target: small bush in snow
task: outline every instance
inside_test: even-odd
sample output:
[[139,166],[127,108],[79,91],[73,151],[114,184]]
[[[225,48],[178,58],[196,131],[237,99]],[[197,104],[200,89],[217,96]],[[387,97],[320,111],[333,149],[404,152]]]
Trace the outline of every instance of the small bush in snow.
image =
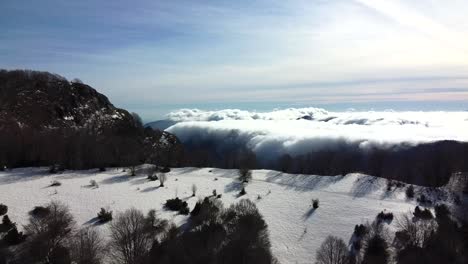
[[94,188],[99,188],[99,187],[98,183],[94,180],[90,180],[90,186]]
[[219,194],[215,197],[219,199],[222,197],[222,194]]
[[246,194],[245,187],[243,187],[239,194],[241,196],[245,195]]
[[319,199],[313,199],[312,202],[313,208],[316,209],[319,207]]
[[4,241],[6,245],[11,246],[17,245],[23,242],[26,238],[26,237],[22,232],[18,232],[18,231],[15,225],[12,226],[12,227],[7,233],[4,237],[3,240]]
[[101,207],[101,211],[97,214],[98,221],[101,223],[105,223],[111,221],[113,218],[112,214],[114,213],[111,211],[107,211],[106,209],[102,208]]
[[56,187],[61,186],[61,182],[60,182],[56,180],[54,180],[54,182],[53,180],[49,186],[52,187]]
[[367,234],[367,227],[365,225],[361,224],[360,225],[356,225],[354,231],[354,236],[358,238],[362,238],[363,236]]
[[213,188],[212,195],[216,197],[217,196],[217,192],[215,188],[214,190]]
[[166,166],[167,167],[163,167],[160,171],[160,172],[165,173],[166,173],[170,172],[170,168]]
[[424,194],[422,194],[417,198],[417,202],[421,204],[432,204],[432,201],[427,198]]
[[42,218],[46,216],[50,213],[50,209],[47,207],[40,206],[36,206],[28,213],[32,216],[38,218]]
[[381,211],[377,216],[377,220],[380,221],[384,221],[391,222],[393,219],[394,218],[393,213],[389,212],[387,212]]
[[5,204],[0,204],[0,216],[3,215],[5,215],[8,211],[8,206],[4,205]]
[[198,187],[194,184],[192,184],[192,195],[193,197],[196,196],[197,188]]
[[433,218],[433,214],[432,213],[429,209],[425,208],[424,210],[421,210],[419,206],[416,206],[415,210],[413,214],[415,218],[418,218],[424,220],[429,220]]
[[154,181],[158,180],[158,176],[156,175],[148,175],[147,179],[150,181]]
[[170,210],[173,211],[180,211],[178,212],[185,215],[189,213],[189,210],[187,202],[183,201],[177,197],[175,198],[166,200],[166,202],[165,207]]
[[406,195],[408,199],[410,199],[414,198],[415,190],[414,192],[414,187],[413,185],[409,185],[411,186],[407,187],[406,191]]
[[107,170],[106,169],[105,167],[100,167],[99,170],[99,172],[103,172]]

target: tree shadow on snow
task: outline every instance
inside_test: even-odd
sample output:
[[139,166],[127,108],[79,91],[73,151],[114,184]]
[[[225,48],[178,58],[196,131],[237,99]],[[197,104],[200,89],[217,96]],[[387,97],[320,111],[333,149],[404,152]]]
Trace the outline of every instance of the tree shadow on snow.
[[83,225],[89,225],[98,226],[103,224],[105,224],[101,222],[98,217],[95,217],[91,219],[84,223]]
[[100,182],[103,184],[112,184],[125,182],[131,180],[131,176],[125,175],[116,175],[118,176],[113,176],[105,179]]
[[240,191],[242,189],[243,185],[244,184],[238,181],[235,180],[225,186],[224,191],[226,193],[236,191]]
[[355,197],[363,197],[367,195],[380,189],[381,187],[379,182],[377,178],[369,176],[365,176],[367,177],[359,178],[354,182],[352,187],[350,191],[351,195]]
[[141,192],[149,192],[154,191],[160,188],[160,186],[151,186],[153,187],[148,187],[142,190],[139,191]]
[[303,215],[302,217],[304,221],[310,218],[314,213],[316,209],[312,207],[306,211]]
[[325,188],[343,179],[344,175],[330,176],[307,175],[301,174],[287,174],[279,172],[269,172],[266,176],[266,181],[286,186],[286,188],[295,190],[300,191],[305,191],[322,188]]

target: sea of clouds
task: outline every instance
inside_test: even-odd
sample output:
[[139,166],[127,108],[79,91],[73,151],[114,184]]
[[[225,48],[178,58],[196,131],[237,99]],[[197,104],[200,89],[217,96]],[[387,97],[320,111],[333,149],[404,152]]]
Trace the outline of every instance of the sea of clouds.
[[216,111],[206,111],[195,109],[182,109],[168,114],[168,120],[178,122],[166,130],[177,135],[182,142],[187,143],[210,141],[222,146],[227,144],[234,145],[244,145],[263,157],[274,158],[285,153],[293,155],[304,154],[312,151],[329,150],[338,150],[345,145],[357,145],[364,150],[370,146],[388,147],[403,144],[413,145],[444,140],[468,141],[468,112],[426,112],[368,111],[364,112],[354,111],[333,112],[318,108],[292,108],[267,112],[259,112],[234,109],[228,109]]

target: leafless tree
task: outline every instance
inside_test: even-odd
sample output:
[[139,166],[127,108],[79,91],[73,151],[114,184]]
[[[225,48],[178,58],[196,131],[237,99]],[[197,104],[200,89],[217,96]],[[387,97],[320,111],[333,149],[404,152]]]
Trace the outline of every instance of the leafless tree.
[[164,183],[165,183],[167,179],[167,175],[165,173],[161,173],[158,177],[160,182],[160,186],[163,187],[164,187]]
[[50,257],[54,250],[61,248],[65,245],[68,239],[70,238],[75,227],[75,222],[67,206],[61,202],[53,201],[46,206],[47,209],[47,213],[39,215],[34,215],[30,217],[29,222],[24,228],[26,233],[30,238],[27,244],[27,251],[36,258],[42,261],[49,261]]
[[345,264],[349,262],[348,255],[349,255],[347,247],[344,241],[337,237],[332,236],[328,236],[317,251],[316,254],[316,264]]
[[153,228],[149,225],[149,221],[144,216],[142,212],[136,209],[132,208],[118,215],[114,221],[110,224],[110,241],[109,245],[110,253],[116,263],[129,264],[141,263],[144,257],[148,252],[154,240],[155,233]]
[[79,264],[97,264],[102,263],[102,260],[105,254],[105,247],[102,236],[98,231],[93,228],[84,228],[79,231],[74,237],[71,246],[72,251],[71,252],[74,263]]
[[245,183],[250,181],[252,178],[252,174],[250,169],[246,168],[240,168],[238,172],[240,182],[245,182]]
[[197,186],[194,184],[192,184],[192,196],[195,196],[197,191]]

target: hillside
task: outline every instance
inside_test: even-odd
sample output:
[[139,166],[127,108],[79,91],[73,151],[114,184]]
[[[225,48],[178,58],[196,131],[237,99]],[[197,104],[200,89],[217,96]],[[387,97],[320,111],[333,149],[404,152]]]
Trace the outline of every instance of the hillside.
[[[116,212],[135,207],[146,212],[151,209],[156,209],[159,215],[181,225],[187,220],[187,216],[178,215],[163,209],[163,205],[166,200],[177,196],[186,201],[192,210],[197,200],[210,195],[215,188],[226,206],[245,197],[255,202],[268,225],[273,253],[281,263],[313,263],[316,251],[327,235],[333,235],[343,238],[346,242],[350,241],[355,225],[373,221],[378,213],[384,210],[395,213],[396,218],[389,224],[385,224],[391,231],[395,230],[399,216],[413,210],[416,205],[415,200],[407,200],[404,192],[406,185],[386,191],[387,180],[360,174],[351,174],[344,176],[320,176],[284,174],[276,171],[264,170],[253,171],[253,180],[246,188],[247,194],[239,198],[240,185],[236,179],[238,170],[184,168],[174,169],[169,173],[165,187],[158,187],[160,182],[151,182],[146,179],[145,167],[140,167],[136,177],[129,177],[128,173],[116,168],[100,173],[95,170],[79,171],[66,171],[62,174],[50,175],[45,168],[23,168],[10,171],[0,172],[0,186],[1,202],[8,205],[10,219],[24,225],[28,218],[28,212],[35,206],[44,204],[53,200],[58,200],[68,204],[79,226],[94,225],[97,212],[103,207]],[[443,189],[435,189],[431,192],[428,188],[416,187],[416,193],[425,193],[429,197],[438,195],[441,200],[452,201]],[[320,199],[320,207],[314,211],[311,206],[311,199]],[[191,197],[191,185],[195,183],[198,187],[197,197]],[[53,180],[58,180],[63,184],[58,187],[48,187]],[[97,181],[99,188],[90,188],[89,183],[91,179]],[[108,232],[108,225],[95,225],[104,232]]]
[[126,110],[115,107],[106,96],[78,80],[69,81],[58,75],[46,72],[19,70],[12,71],[0,70],[0,132],[2,136],[0,140],[0,165],[8,167],[41,166],[57,165],[63,168],[71,168],[78,169],[139,163],[149,161],[151,155],[156,156],[161,156],[171,152],[177,152],[181,147],[177,138],[167,132],[144,129],[138,116],[131,114]]

